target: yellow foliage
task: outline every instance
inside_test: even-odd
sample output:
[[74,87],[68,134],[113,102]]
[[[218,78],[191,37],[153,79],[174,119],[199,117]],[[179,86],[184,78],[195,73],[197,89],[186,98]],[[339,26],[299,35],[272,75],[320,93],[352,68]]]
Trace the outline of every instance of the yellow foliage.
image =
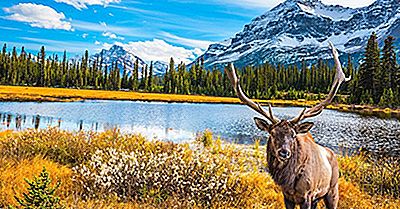
[[[235,104],[239,104],[240,100],[237,98],[196,95],[184,95],[172,94],[152,93],[134,92],[116,91],[94,90],[69,89],[63,88],[34,87],[16,86],[0,86],[0,101],[34,101],[43,102],[47,101],[52,102],[66,102],[86,100],[118,100],[141,101],[179,102],[196,103],[214,103]],[[327,108],[347,112],[354,112],[362,114],[372,114],[378,116],[381,114],[385,114],[394,117],[399,117],[400,113],[400,109],[380,109],[378,108],[374,109],[371,106],[357,105],[335,104],[333,105],[328,105]],[[312,106],[318,103],[318,101],[300,100],[253,100],[261,104],[270,104],[274,106]]]
[[6,131],[1,131],[0,134],[0,140],[2,140],[2,139],[7,137],[13,134],[13,131],[11,130],[4,130]]
[[[69,89],[63,88],[34,87],[14,86],[0,86],[0,101],[56,101],[62,101],[67,102],[85,100],[119,100],[142,101],[180,102],[197,103],[216,103],[237,104],[241,101],[237,98],[194,95],[184,95],[172,94],[152,93],[134,92],[116,91],[94,90]],[[263,104],[269,103],[276,106],[307,106],[314,105],[317,101],[309,101],[303,100],[299,101],[295,100],[254,100],[257,102]]]
[[[198,202],[194,203],[186,199],[178,199],[188,191],[173,193],[166,191],[168,195],[161,199],[151,194],[139,199],[100,198],[90,199],[83,199],[82,188],[76,180],[73,184],[72,177],[77,174],[71,170],[73,166],[88,164],[96,150],[104,150],[111,148],[128,153],[133,152],[142,153],[150,163],[159,154],[164,154],[169,158],[179,149],[181,153],[175,161],[166,160],[166,162],[175,162],[182,165],[194,159],[202,158],[196,167],[191,167],[194,172],[198,166],[203,174],[211,179],[219,178],[223,175],[229,175],[229,185],[235,184],[234,189],[228,199],[221,198],[214,202],[208,208],[284,208],[283,198],[280,188],[274,183],[269,174],[264,171],[266,165],[265,154],[266,146],[261,146],[257,140],[254,146],[236,145],[219,140],[221,139],[207,141],[209,148],[205,149],[203,143],[197,144],[176,144],[169,142],[148,141],[141,136],[120,134],[117,130],[100,133],[72,133],[55,129],[48,129],[41,131],[28,130],[23,132],[0,133],[0,152],[3,156],[0,160],[0,209],[10,204],[15,204],[14,195],[20,196],[26,189],[27,185],[23,178],[31,179],[33,175],[38,175],[44,166],[49,173],[54,183],[61,179],[62,183],[57,194],[68,208],[204,208],[205,206]],[[339,183],[340,195],[339,208],[374,208],[393,209],[400,208],[400,201],[394,196],[378,195],[372,192],[380,185],[386,185],[393,186],[391,180],[396,180],[396,172],[399,167],[386,168],[384,163],[369,161],[364,155],[350,156],[338,156],[341,177]],[[146,161],[139,157],[141,164]],[[210,192],[216,192],[211,187]],[[213,135],[208,133],[208,137]],[[175,167],[175,163],[170,165]],[[366,184],[366,180],[371,181]]]
[[263,172],[264,173],[256,172],[250,173],[245,173],[240,176],[242,185],[247,188],[247,192],[243,193],[241,197],[242,204],[247,208],[284,208],[283,196],[281,191],[279,187],[274,183],[272,179],[267,173]]
[[32,179],[33,176],[38,176],[44,167],[50,173],[50,177],[52,180],[52,187],[59,179],[61,181],[61,185],[56,194],[63,199],[71,195],[73,190],[72,175],[72,170],[66,166],[62,166],[54,162],[43,159],[39,156],[30,160],[24,159],[26,160],[16,161],[9,159],[4,158],[0,159],[0,208],[5,207],[11,204],[13,205],[17,205],[14,195],[21,198],[23,193],[27,193],[27,188],[28,186],[24,179]]

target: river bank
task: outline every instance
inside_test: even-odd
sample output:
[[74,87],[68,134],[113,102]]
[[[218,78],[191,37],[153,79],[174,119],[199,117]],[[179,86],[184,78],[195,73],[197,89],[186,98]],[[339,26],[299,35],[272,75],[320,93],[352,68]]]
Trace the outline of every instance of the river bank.
[[[0,133],[0,197],[0,208],[11,205],[18,206],[14,196],[22,198],[28,187],[24,179],[32,179],[40,173],[44,166],[52,179],[52,186],[58,181],[62,183],[54,195],[60,198],[60,203],[68,208],[170,208],[173,206],[180,208],[283,208],[283,197],[279,188],[265,171],[265,147],[257,142],[253,145],[239,146],[216,139],[210,132],[205,132],[192,143],[175,144],[170,142],[150,141],[138,135],[123,135],[116,130],[99,133],[81,132],[73,133],[52,128],[38,131],[30,130],[19,132],[4,132]],[[386,167],[379,162],[372,162],[362,155],[357,156],[338,156],[341,177],[339,182],[340,194],[339,208],[399,208],[398,178],[397,173],[400,167],[398,163]]]
[[[172,94],[152,93],[117,91],[91,90],[58,88],[36,87],[14,86],[0,86],[0,101],[33,102],[72,102],[88,100],[120,100],[131,101],[164,102],[189,103],[208,103],[231,104],[240,104],[240,100],[236,98],[195,95],[184,95]],[[386,118],[391,118],[391,117],[400,119],[400,109],[382,108],[364,105],[333,104],[326,108],[340,111],[356,113],[363,115],[374,116]],[[254,100],[262,104],[270,104],[273,106],[279,106],[308,107],[317,104],[319,101],[295,100]]]

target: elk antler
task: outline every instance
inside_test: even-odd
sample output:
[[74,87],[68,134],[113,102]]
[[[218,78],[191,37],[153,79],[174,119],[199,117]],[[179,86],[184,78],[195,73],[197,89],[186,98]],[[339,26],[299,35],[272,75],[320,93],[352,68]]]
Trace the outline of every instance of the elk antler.
[[332,51],[336,67],[336,73],[334,81],[329,93],[326,99],[320,103],[313,107],[309,109],[305,108],[299,115],[290,121],[294,124],[295,124],[307,118],[312,117],[319,115],[326,106],[331,103],[337,92],[340,86],[344,81],[346,82],[350,80],[351,80],[351,76],[348,78],[346,78],[344,73],[343,72],[339,58],[339,56],[338,52],[334,46],[330,41],[329,45]]
[[237,95],[242,102],[251,108],[265,117],[273,124],[279,123],[279,119],[275,118],[272,113],[272,108],[270,104],[269,106],[269,112],[267,112],[262,108],[260,104],[256,103],[247,97],[242,90],[241,86],[240,85],[239,80],[236,74],[236,71],[233,64],[231,62],[230,67],[232,69],[226,69],[227,75],[232,84]]

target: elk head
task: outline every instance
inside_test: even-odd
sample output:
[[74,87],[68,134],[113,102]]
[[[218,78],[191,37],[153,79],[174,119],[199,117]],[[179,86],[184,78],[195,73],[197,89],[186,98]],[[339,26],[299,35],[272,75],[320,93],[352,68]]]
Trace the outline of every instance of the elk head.
[[310,122],[307,122],[299,124],[294,124],[289,121],[284,120],[279,122],[276,124],[268,124],[266,120],[256,117],[254,119],[257,126],[260,130],[266,131],[270,134],[269,141],[270,150],[274,151],[273,155],[281,162],[285,162],[291,158],[292,153],[295,149],[296,143],[296,138],[297,134],[305,134],[311,129],[314,124]]
[[239,83],[239,79],[236,74],[233,64],[230,64],[230,70],[227,68],[227,75],[232,84],[237,95],[242,102],[266,118],[266,120],[256,117],[254,119],[258,128],[269,133],[270,135],[270,139],[269,144],[274,156],[280,161],[284,162],[291,158],[293,153],[297,134],[304,134],[309,132],[313,125],[313,123],[309,122],[299,123],[305,119],[319,115],[326,106],[331,103],[339,88],[342,83],[351,79],[352,78],[345,78],[339,59],[338,53],[332,43],[330,43],[330,48],[331,48],[336,66],[336,73],[334,81],[327,98],[312,108],[302,110],[299,115],[291,120],[280,120],[273,116],[271,105],[269,105],[268,111],[265,111],[260,104],[256,103],[248,98],[244,93]]

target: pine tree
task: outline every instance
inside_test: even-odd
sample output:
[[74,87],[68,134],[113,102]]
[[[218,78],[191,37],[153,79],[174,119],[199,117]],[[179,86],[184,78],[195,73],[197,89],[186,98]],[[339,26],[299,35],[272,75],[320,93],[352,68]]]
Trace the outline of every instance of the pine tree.
[[39,63],[40,69],[40,73],[38,81],[38,84],[36,85],[43,86],[44,86],[45,69],[45,61],[46,57],[45,48],[46,47],[42,46],[40,52],[40,58],[39,56],[40,61]]
[[147,91],[151,92],[153,89],[153,85],[152,87],[153,83],[153,62],[151,62],[150,65],[148,77],[147,90]]
[[124,90],[125,89],[128,87],[128,76],[126,67],[126,63],[124,61],[123,67],[123,71],[121,83],[121,86]]
[[[34,176],[33,182],[25,178],[26,183],[29,185],[28,192],[23,194],[24,198],[22,199],[15,197],[16,200],[21,207],[22,208],[48,208],[59,209],[64,207],[60,202],[60,198],[55,195],[56,190],[57,190],[62,182],[58,181],[54,188],[50,186],[51,182],[51,177],[50,179],[49,174],[44,167],[43,170],[38,177]],[[15,207],[10,207],[13,208]]]
[[[370,37],[366,48],[365,55],[364,59],[359,71],[359,78],[357,88],[356,98],[361,98],[361,95],[367,95],[367,93],[362,93],[365,91],[369,91],[368,95],[371,95],[374,102],[377,103],[380,97],[379,93],[380,83],[378,77],[380,73],[380,52],[377,41],[377,37],[374,32]],[[361,102],[360,100],[355,102]]]
[[1,57],[0,62],[1,60],[0,71],[0,82],[3,82],[3,84],[6,80],[6,74],[7,68],[6,64],[7,50],[7,46],[8,45],[4,44],[2,50]]
[[379,106],[384,107],[394,107],[396,102],[394,94],[391,88],[387,89],[384,89],[384,91],[380,99]]
[[139,61],[137,58],[134,65],[134,67],[132,75],[132,89],[133,91],[137,91],[138,89],[139,84],[138,81],[139,65]]
[[381,87],[384,89],[388,89],[390,88],[395,89],[396,87],[396,75],[397,68],[396,53],[393,45],[394,39],[394,37],[390,36],[384,40],[385,44],[382,51],[382,68],[379,79],[380,79],[381,83]]
[[147,90],[148,78],[148,68],[147,63],[144,68],[142,70],[142,79],[141,84],[142,82],[142,88],[143,90]]
[[172,57],[171,57],[169,65],[169,82],[170,80],[169,85],[170,85],[169,88],[170,89],[169,93],[176,93],[176,74],[174,61]]
[[164,93],[169,93],[169,88],[170,90],[169,85],[170,87],[169,71],[168,66],[167,68],[164,75],[164,80],[163,78],[164,82],[164,86],[163,89]]

